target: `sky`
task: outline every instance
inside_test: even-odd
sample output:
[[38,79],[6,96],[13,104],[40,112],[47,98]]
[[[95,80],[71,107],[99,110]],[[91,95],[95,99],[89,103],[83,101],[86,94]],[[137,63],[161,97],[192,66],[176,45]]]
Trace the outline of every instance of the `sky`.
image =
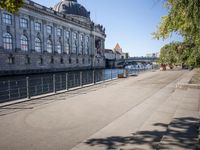
[[[117,43],[119,43],[124,52],[128,52],[130,56],[146,56],[146,54],[151,53],[159,52],[160,48],[166,44],[174,41],[181,40],[181,37],[175,35],[166,40],[156,40],[152,38],[152,33],[156,31],[158,25],[159,25],[162,16],[167,15],[167,10],[163,6],[162,0],[78,0],[78,2],[84,6],[87,10],[91,12],[91,18],[94,22],[98,24],[102,24],[106,29],[106,36],[107,34],[105,45],[105,49],[113,49]],[[61,0],[32,0],[37,3],[38,3],[47,7],[52,7]]]

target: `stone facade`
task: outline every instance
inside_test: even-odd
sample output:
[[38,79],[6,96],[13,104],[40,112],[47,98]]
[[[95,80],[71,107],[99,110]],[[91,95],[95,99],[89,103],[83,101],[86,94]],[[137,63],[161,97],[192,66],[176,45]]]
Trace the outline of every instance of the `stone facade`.
[[97,25],[88,18],[71,14],[65,14],[38,4],[32,1],[26,0],[24,5],[17,13],[13,14],[8,13],[5,9],[0,9],[0,75],[8,75],[32,73],[49,72],[59,71],[78,70],[94,68],[105,68],[105,61],[103,52],[106,35],[105,34],[105,29],[101,25]]

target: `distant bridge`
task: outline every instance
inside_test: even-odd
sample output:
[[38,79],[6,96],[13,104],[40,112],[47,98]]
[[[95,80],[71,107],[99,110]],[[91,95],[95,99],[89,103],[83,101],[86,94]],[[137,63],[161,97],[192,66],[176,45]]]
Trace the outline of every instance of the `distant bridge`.
[[122,59],[116,60],[116,65],[124,65],[133,64],[138,62],[143,63],[152,63],[157,61],[159,59],[156,57],[131,57],[127,59]]

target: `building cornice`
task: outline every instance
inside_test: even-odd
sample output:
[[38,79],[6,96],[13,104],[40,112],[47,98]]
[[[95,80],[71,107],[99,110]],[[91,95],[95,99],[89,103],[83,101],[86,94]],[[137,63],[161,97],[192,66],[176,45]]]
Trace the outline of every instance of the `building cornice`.
[[66,15],[55,11],[51,9],[36,3],[32,1],[26,0],[23,6],[23,8],[31,10],[38,13],[38,12],[47,16],[54,17],[56,19],[62,20],[63,22],[67,22],[76,26],[78,26],[84,28],[88,30],[92,30],[92,23],[90,20],[89,23],[84,22],[72,17]]

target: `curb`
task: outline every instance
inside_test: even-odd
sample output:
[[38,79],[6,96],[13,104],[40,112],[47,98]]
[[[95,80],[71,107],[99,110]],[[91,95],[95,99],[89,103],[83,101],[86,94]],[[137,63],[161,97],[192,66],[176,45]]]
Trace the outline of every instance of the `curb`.
[[189,89],[187,88],[196,89],[200,89],[200,84],[190,84],[190,82],[194,74],[195,74],[195,70],[193,70],[187,73],[187,74],[183,76],[181,80],[176,84],[176,88],[179,89]]
[[187,88],[196,89],[200,89],[200,84],[196,84],[182,83],[178,83],[176,86],[177,89],[189,89]]

